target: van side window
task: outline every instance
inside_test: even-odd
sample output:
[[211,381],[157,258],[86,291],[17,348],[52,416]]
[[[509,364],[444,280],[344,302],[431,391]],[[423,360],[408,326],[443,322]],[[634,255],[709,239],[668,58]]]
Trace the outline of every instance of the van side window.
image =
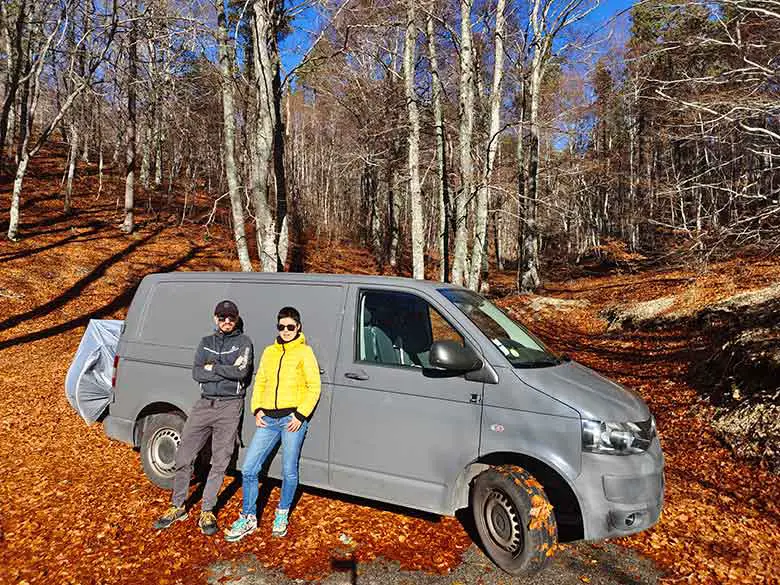
[[430,367],[429,357],[431,345],[436,341],[453,340],[464,346],[464,339],[440,314],[424,300],[412,294],[381,291],[364,291],[360,296],[357,357],[358,361],[405,367]]

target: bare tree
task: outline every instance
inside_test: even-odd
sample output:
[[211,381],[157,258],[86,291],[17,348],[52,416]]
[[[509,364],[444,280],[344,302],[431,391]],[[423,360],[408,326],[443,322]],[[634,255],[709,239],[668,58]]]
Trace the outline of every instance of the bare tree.
[[437,184],[439,214],[438,235],[440,266],[439,277],[442,282],[449,281],[450,275],[449,239],[451,213],[448,188],[445,134],[442,104],[442,82],[440,77],[434,18],[434,1],[431,0],[426,19],[426,26],[432,82],[431,90],[434,128],[436,139]]
[[506,5],[505,0],[497,0],[494,40],[494,63],[492,89],[490,99],[490,113],[489,130],[487,135],[485,160],[480,183],[477,192],[475,222],[475,235],[472,248],[468,286],[473,290],[478,290],[480,281],[480,274],[483,264],[483,253],[487,248],[487,225],[490,184],[492,178],[499,141],[501,119],[502,95],[502,84],[504,72],[504,38],[506,27],[505,9]]
[[472,46],[472,0],[460,0],[461,31],[460,42],[460,52],[459,115],[460,122],[459,135],[459,149],[461,184],[455,200],[455,245],[452,276],[453,284],[463,284],[467,276],[467,205],[471,196],[473,180],[472,140],[474,124],[474,87],[475,83],[474,58]]
[[408,133],[408,160],[409,178],[408,182],[411,211],[411,232],[413,277],[419,279],[425,279],[424,252],[423,215],[422,207],[419,165],[420,123],[415,88],[416,59],[415,52],[417,37],[417,31],[415,7],[416,0],[406,0],[407,18],[405,35],[403,64],[405,93],[406,97],[409,124]]
[[218,58],[221,77],[221,87],[223,122],[223,158],[226,177],[228,185],[233,223],[233,231],[237,254],[242,271],[253,271],[246,240],[244,211],[235,159],[235,117],[232,58],[228,45],[228,36],[226,24],[227,16],[224,10],[224,1],[216,0],[215,5],[217,16],[217,30]]
[[134,232],[134,219],[135,176],[137,148],[136,140],[137,134],[137,115],[136,104],[138,73],[138,0],[130,0],[128,45],[127,106],[126,146],[125,169],[124,219],[120,230],[128,234]]

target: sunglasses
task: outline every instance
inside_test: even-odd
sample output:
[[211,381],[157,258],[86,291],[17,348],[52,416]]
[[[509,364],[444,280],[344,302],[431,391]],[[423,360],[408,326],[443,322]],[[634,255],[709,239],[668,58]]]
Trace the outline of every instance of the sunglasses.
[[277,330],[281,332],[285,330],[286,329],[291,332],[297,330],[295,329],[299,326],[296,324],[288,324],[286,325],[279,323],[277,325]]
[[217,318],[219,322],[227,322],[236,323],[237,321],[237,317],[229,315],[218,315]]

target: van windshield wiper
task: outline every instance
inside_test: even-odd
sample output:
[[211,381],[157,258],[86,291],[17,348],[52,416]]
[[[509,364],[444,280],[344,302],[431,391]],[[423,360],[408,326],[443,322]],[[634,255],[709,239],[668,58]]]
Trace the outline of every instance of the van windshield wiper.
[[555,358],[550,357],[535,360],[523,361],[512,361],[512,366],[519,368],[538,368],[549,367],[558,365],[562,362]]

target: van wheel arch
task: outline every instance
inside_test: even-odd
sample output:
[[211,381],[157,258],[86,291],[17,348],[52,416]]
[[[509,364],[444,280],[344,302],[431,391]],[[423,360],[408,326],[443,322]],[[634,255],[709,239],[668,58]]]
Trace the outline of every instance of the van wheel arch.
[[566,479],[556,470],[544,462],[529,456],[509,452],[503,453],[499,452],[484,456],[467,467],[456,481],[452,491],[451,512],[468,507],[474,478],[487,469],[507,465],[517,466],[529,472],[542,486],[553,508],[558,528],[558,542],[569,542],[584,539],[583,516],[579,500]]
[[498,567],[512,575],[529,575],[540,571],[547,563],[556,550],[558,541],[555,515],[542,486],[532,475],[522,468],[512,465],[491,467],[474,478],[471,496],[471,508],[474,521],[483,549]]
[[158,414],[176,414],[186,421],[187,417],[186,413],[178,407],[172,404],[164,402],[157,402],[146,405],[136,416],[133,435],[133,444],[135,448],[140,448],[145,425],[149,422],[151,416]]
[[[157,486],[170,491],[173,487],[174,474],[173,463],[187,418],[186,414],[180,409],[165,403],[157,403],[142,410],[137,419],[135,434],[138,447],[140,451],[142,468],[148,479]],[[196,480],[203,481],[209,472],[211,454],[211,444],[209,440],[197,456],[194,465],[194,473]]]

